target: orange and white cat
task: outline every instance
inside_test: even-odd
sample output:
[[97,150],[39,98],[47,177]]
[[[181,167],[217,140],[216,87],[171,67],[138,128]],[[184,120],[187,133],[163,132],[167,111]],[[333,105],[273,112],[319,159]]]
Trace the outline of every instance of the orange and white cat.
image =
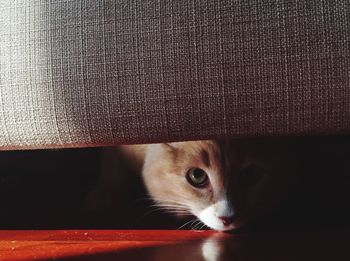
[[221,231],[226,231],[242,227],[269,213],[292,188],[297,176],[297,170],[293,142],[282,139],[238,139],[234,140],[218,141],[213,140],[180,142],[130,146],[121,146],[122,150],[128,158],[132,158],[137,166],[142,166],[142,176],[147,189],[152,198],[159,206],[177,214],[191,214],[195,216],[203,223],[210,228]]

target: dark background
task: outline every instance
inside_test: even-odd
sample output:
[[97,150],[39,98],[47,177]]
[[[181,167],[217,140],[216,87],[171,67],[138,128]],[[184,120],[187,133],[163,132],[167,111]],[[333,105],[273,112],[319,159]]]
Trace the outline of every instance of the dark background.
[[[115,207],[89,209],[86,205],[86,200],[89,194],[95,187],[101,174],[106,168],[106,155],[110,149],[102,148],[89,148],[85,149],[73,149],[17,151],[0,152],[0,229],[32,229],[37,228],[48,229],[71,228],[114,228],[118,229],[167,228],[178,228],[185,220],[178,220],[166,214],[156,211],[150,207],[151,202],[146,199],[146,193],[139,176],[134,174],[129,176],[127,182],[131,183],[127,189],[115,194],[118,199]],[[350,137],[326,137],[300,138],[296,139],[302,169],[301,178],[296,190],[284,200],[272,215],[257,224],[252,228],[274,228],[317,227],[321,226],[332,227],[347,227],[350,214],[350,198],[349,194],[350,180]],[[114,160],[124,162],[116,156]],[[125,203],[120,204],[121,200]]]
[[[96,188],[100,175],[109,171],[109,175],[117,175],[118,170],[112,168],[126,168],[114,150],[109,148],[87,148],[85,149],[34,150],[30,151],[14,151],[0,152],[0,229],[32,229],[36,228],[45,229],[74,228],[116,228],[120,229],[153,228],[163,228],[171,226],[180,226],[183,222],[176,219],[151,207],[152,202],[147,198],[145,189],[139,176],[130,171],[130,177],[125,177],[125,173],[122,173],[122,178],[117,179],[113,182],[123,182],[121,186],[116,186],[116,190],[123,189],[112,194],[111,205],[90,207],[88,201],[89,194]],[[112,159],[117,164],[110,164]]]

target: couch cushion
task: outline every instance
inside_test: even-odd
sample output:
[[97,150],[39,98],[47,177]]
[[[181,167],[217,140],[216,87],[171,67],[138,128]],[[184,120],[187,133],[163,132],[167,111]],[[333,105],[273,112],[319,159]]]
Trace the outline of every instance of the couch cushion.
[[293,135],[350,133],[350,2],[346,0],[324,1],[246,0],[162,1],[135,0],[99,1],[82,0],[68,1],[61,0],[17,1],[0,0],[0,149],[15,149],[104,145],[199,139],[228,136]]

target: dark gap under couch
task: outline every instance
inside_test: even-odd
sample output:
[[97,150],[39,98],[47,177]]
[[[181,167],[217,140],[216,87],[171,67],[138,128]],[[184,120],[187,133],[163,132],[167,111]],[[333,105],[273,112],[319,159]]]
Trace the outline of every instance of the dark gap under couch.
[[[27,151],[12,151],[0,153],[0,229],[49,229],[86,228],[96,229],[100,228],[123,229],[162,229],[166,228],[175,229],[185,222],[158,211],[154,211],[149,207],[150,201],[145,200],[146,192],[138,175],[133,175],[130,179],[131,184],[127,192],[120,195],[126,203],[121,206],[116,204],[115,208],[89,210],[84,206],[86,198],[96,184],[105,152],[104,148],[39,150]],[[303,169],[302,177],[297,189],[283,201],[273,214],[253,227],[254,229],[263,228],[326,227],[349,227],[350,207],[350,137],[319,137],[299,138],[302,143],[300,153]]]

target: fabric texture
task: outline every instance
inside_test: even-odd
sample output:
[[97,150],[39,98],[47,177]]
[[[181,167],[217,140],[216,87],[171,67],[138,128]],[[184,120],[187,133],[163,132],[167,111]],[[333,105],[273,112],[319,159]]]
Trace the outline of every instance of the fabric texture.
[[4,150],[15,149],[106,145],[199,139],[232,136],[263,136],[350,133],[350,0],[303,0],[299,1],[281,0],[198,0],[181,1],[173,0],[100,0],[38,0],[34,1],[0,0],[0,148]]

